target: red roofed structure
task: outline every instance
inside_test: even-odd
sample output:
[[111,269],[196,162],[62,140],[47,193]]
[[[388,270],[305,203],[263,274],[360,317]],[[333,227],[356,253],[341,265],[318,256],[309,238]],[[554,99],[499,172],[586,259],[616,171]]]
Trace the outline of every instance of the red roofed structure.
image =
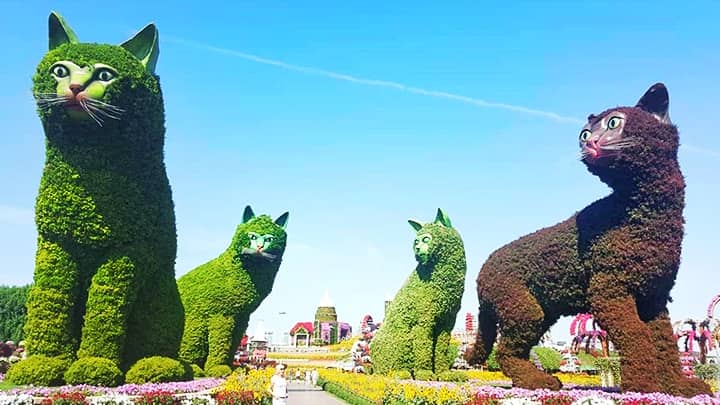
[[314,331],[313,322],[298,322],[290,329],[291,343],[292,346],[309,346],[311,337]]

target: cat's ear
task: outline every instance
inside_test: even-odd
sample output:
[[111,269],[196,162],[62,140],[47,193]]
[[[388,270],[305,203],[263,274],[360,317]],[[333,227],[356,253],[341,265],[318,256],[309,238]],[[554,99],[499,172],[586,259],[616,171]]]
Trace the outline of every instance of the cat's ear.
[[408,222],[415,231],[419,231],[422,227],[423,226],[422,223],[412,219],[409,219]]
[[242,223],[246,223],[252,219],[255,218],[255,214],[249,204],[248,206],[246,206],[244,210],[243,215]]
[[49,16],[49,50],[52,50],[61,45],[67,43],[78,43],[77,36],[64,19],[59,13],[52,11]]
[[667,124],[672,124],[669,115],[669,95],[667,89],[663,83],[656,83],[648,89],[635,106],[641,109],[652,114],[660,121]]
[[435,221],[436,223],[440,223],[448,228],[452,228],[452,225],[450,220],[446,213],[441,210],[443,209],[438,208],[438,209]]
[[286,229],[286,227],[289,215],[289,212],[285,212],[273,222],[284,229]]
[[158,31],[155,25],[151,23],[145,27],[131,38],[120,45],[135,56],[145,67],[147,71],[154,74],[155,69],[159,53],[159,36]]

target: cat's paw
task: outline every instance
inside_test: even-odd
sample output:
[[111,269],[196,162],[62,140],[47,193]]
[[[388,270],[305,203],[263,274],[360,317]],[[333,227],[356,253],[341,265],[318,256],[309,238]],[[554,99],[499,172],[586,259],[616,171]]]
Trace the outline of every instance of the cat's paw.
[[123,381],[123,374],[117,365],[111,360],[99,357],[85,357],[76,360],[64,374],[65,381],[69,384],[76,385],[85,384],[97,386],[105,386],[112,387],[120,385]]
[[703,381],[697,378],[688,378],[682,377],[676,380],[674,385],[670,387],[665,387],[667,392],[670,392],[676,395],[680,395],[689,398],[698,395],[706,394],[707,395],[712,395],[711,389],[709,385]]

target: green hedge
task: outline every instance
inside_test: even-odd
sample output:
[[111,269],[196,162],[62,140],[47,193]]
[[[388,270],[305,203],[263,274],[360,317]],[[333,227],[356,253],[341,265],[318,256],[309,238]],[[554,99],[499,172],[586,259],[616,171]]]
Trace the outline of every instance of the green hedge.
[[30,286],[19,287],[9,286],[0,286],[0,315],[0,341],[6,341],[11,340],[17,343],[24,339],[23,328],[27,312],[26,305],[27,296]]
[[226,377],[232,373],[232,369],[227,365],[221,364],[223,365],[216,365],[212,366],[205,370],[205,374],[209,377],[213,377],[217,378]]
[[450,353],[450,338],[463,293],[466,268],[465,252],[462,240],[458,232],[452,228],[449,218],[439,209],[434,222],[423,225],[414,220],[408,221],[416,231],[414,251],[418,264],[388,307],[385,321],[373,339],[371,346],[374,371],[381,374],[387,374],[394,370],[406,369],[412,371],[427,370],[438,373],[449,369],[456,357],[457,351]]
[[150,382],[156,383],[188,380],[192,378],[192,375],[188,375],[186,368],[179,361],[169,358],[158,356],[154,356],[149,358],[141,359],[129,369],[125,377],[126,383],[133,384],[142,384]]
[[532,350],[538,357],[542,366],[544,371],[549,373],[553,373],[559,371],[561,360],[562,362],[562,354],[556,350],[551,348],[545,347],[534,347]]
[[41,355],[34,355],[13,365],[9,370],[5,378],[10,382],[17,385],[29,385],[31,384],[43,386],[59,386],[64,384],[64,374],[70,365],[70,361],[59,357],[49,357]]
[[66,383],[73,385],[86,384],[98,386],[119,386],[123,381],[123,374],[114,362],[108,359],[95,357],[86,357],[74,362],[64,374],[64,379]]
[[[180,352],[181,359],[202,366],[205,370],[218,365],[230,365],[235,350],[247,328],[250,315],[270,293],[285,249],[287,236],[284,228],[287,212],[275,221],[266,215],[256,216],[248,205],[243,215],[243,222],[237,228],[231,243],[227,250],[218,257],[190,271],[177,281],[185,311],[185,327]],[[256,255],[257,250],[250,248],[259,242],[263,235],[272,235],[273,240],[263,242],[263,255]]]
[[[33,79],[33,91],[36,96],[67,90],[68,82],[58,83],[49,70],[56,62],[69,61],[81,67],[102,63],[114,67],[118,76],[107,86],[101,101],[123,109],[119,120],[106,118],[102,127],[92,120],[72,117],[61,104],[38,110],[46,136],[46,161],[36,205],[36,221],[39,235],[34,283],[28,295],[25,331],[28,352],[36,355],[75,357],[101,357],[109,359],[124,369],[140,358],[154,355],[177,356],[182,331],[183,311],[175,281],[176,233],[173,203],[163,158],[165,128],[162,92],[157,77],[141,63],[142,55],[134,55],[127,50],[156,50],[157,31],[151,25],[135,37],[133,45],[128,47],[74,42],[62,18],[53,12],[50,17],[52,47],[39,64]],[[66,34],[60,42],[57,34],[61,29]]]
[[327,392],[346,402],[351,405],[377,405],[376,403],[368,399],[356,394],[340,385],[335,383],[326,381],[321,378],[318,380],[318,384]]

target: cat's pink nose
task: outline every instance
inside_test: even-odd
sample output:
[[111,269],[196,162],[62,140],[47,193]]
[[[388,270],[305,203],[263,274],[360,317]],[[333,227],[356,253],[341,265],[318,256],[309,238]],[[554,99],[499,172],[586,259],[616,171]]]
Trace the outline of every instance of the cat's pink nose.
[[75,96],[83,90],[83,86],[78,84],[71,84],[69,87],[73,94]]

